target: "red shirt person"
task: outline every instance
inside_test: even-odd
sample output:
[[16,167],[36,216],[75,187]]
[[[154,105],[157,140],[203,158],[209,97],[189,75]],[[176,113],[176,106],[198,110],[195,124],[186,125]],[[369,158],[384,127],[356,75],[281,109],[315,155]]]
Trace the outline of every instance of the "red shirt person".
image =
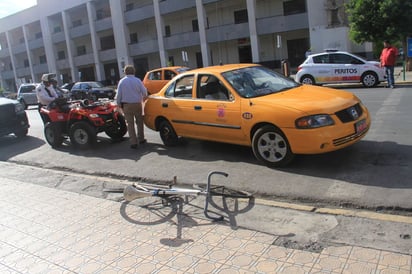
[[394,73],[394,68],[396,63],[396,59],[398,54],[398,52],[397,48],[391,45],[389,41],[385,40],[387,41],[384,41],[384,47],[381,53],[380,59],[381,65],[381,66],[385,68],[388,83],[387,87],[395,88]]

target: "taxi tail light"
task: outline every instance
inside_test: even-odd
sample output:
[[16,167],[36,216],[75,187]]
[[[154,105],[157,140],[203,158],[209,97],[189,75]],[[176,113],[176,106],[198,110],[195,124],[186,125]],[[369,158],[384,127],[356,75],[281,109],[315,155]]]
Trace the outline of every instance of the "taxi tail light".
[[298,66],[297,71],[299,71],[303,68],[301,66]]

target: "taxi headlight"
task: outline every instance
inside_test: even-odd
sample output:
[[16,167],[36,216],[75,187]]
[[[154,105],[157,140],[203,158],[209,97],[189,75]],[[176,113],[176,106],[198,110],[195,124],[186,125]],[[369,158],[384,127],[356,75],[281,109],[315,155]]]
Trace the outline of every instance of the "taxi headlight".
[[16,105],[15,103],[15,112],[18,113],[24,111],[24,107],[21,103],[17,103]]
[[318,115],[313,115],[300,118],[295,121],[296,128],[301,129],[307,129],[316,128],[333,125],[334,123],[333,119],[328,115],[326,114],[320,114]]

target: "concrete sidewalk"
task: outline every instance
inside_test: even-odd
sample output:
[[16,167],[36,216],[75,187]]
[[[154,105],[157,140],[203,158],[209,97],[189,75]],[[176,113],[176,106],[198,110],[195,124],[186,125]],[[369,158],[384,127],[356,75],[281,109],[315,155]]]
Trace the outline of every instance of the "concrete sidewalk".
[[274,244],[281,236],[238,227],[229,226],[227,222],[212,222],[202,216],[202,209],[194,205],[172,208],[163,206],[158,198],[147,198],[128,204],[24,182],[17,180],[3,178],[0,189],[0,273],[400,273],[411,274],[412,255],[350,245],[335,246],[313,251],[287,248]]

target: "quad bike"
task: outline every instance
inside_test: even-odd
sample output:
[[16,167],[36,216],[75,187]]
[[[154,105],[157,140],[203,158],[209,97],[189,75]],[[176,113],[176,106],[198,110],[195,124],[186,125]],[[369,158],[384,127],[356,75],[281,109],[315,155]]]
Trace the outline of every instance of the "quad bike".
[[75,147],[82,148],[86,148],[95,143],[99,132],[105,132],[112,140],[120,139],[127,133],[127,128],[124,116],[117,110],[117,106],[109,100],[104,100],[93,102],[86,100],[78,100],[70,101],[64,98],[58,98],[48,106],[44,106],[39,109],[44,123],[44,134],[47,142],[54,148],[61,146],[64,139],[69,138],[71,142]]

